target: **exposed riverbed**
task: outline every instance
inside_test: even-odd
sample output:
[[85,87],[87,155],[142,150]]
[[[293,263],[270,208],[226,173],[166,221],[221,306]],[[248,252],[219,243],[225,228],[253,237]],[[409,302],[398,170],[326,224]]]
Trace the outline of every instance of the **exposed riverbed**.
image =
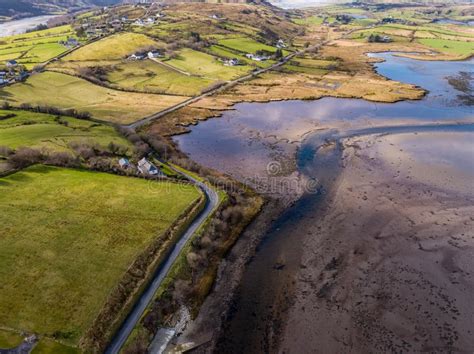
[[203,122],[192,128],[191,133],[176,138],[180,148],[201,164],[218,169],[246,181],[250,178],[318,180],[317,188],[294,189],[295,197],[303,196],[270,227],[251,262],[247,265],[218,342],[219,350],[227,352],[357,352],[399,350],[474,350],[471,329],[474,314],[468,300],[474,292],[474,282],[471,263],[474,240],[472,232],[474,163],[474,141],[471,85],[453,85],[453,78],[462,78],[464,73],[472,73],[473,61],[455,62],[427,62],[378,53],[386,62],[376,64],[378,72],[391,79],[418,85],[430,91],[422,101],[380,104],[354,99],[325,98],[317,101],[293,101],[258,104],[240,104],[221,118]]

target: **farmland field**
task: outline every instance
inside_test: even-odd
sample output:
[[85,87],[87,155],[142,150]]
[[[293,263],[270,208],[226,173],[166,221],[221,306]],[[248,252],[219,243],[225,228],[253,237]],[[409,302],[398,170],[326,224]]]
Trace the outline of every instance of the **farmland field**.
[[19,333],[11,331],[1,330],[0,331],[0,348],[12,348],[17,346],[22,342],[23,338]]
[[24,65],[29,69],[33,68],[37,64],[43,63],[52,58],[68,50],[68,48],[58,43],[60,41],[64,41],[69,37],[76,37],[70,26],[61,26],[55,28],[24,34],[7,37],[2,38],[0,46],[0,60],[4,61],[13,59]]
[[250,38],[246,37],[237,37],[233,38],[223,39],[219,41],[219,45],[235,50],[245,53],[254,53],[259,50],[266,50],[271,52],[275,52],[276,48],[256,41]]
[[199,94],[205,88],[212,84],[216,80],[192,76],[188,76],[151,60],[140,61],[121,63],[115,65],[114,70],[109,73],[107,77],[108,81],[112,84],[126,89],[130,89],[148,92],[165,93],[170,94],[191,96]]
[[150,47],[155,47],[159,44],[144,34],[128,33],[119,33],[87,45],[77,50],[63,58],[63,61],[88,61],[113,60],[122,59],[140,50]]
[[27,82],[6,87],[0,90],[0,101],[5,100],[16,106],[25,103],[36,105],[47,105],[65,109],[75,109],[82,112],[90,112],[94,118],[119,123],[130,123],[143,117],[162,110],[183,101],[187,97],[179,96],[133,93],[118,91],[105,88],[75,77],[55,72],[45,72],[31,76]]
[[3,232],[0,241],[0,310],[2,314],[0,327],[26,331],[59,338],[68,345],[76,345],[79,339],[90,326],[100,310],[109,294],[135,258],[155,239],[161,235],[201,194],[194,186],[160,182],[152,182],[141,179],[121,177],[109,174],[36,165],[6,177],[0,178],[0,220]]
[[191,74],[213,79],[216,80],[229,80],[234,79],[250,71],[250,67],[246,66],[239,66],[229,67],[218,61],[216,57],[194,50],[186,48],[180,51],[177,58],[166,61],[166,63]]
[[[125,139],[119,136],[115,129],[109,126],[69,117],[57,117],[53,115],[24,111],[10,111],[0,110],[0,145],[9,147],[13,149],[24,146],[54,150],[65,151],[69,150],[69,144],[74,142],[81,143],[85,143],[92,146],[96,144],[103,147],[107,147],[110,142],[131,148],[130,143]],[[14,115],[14,117],[4,118],[10,115]]]
[[419,42],[440,52],[444,52],[450,54],[460,55],[464,56],[473,55],[474,53],[474,42],[457,41],[440,39],[418,39]]

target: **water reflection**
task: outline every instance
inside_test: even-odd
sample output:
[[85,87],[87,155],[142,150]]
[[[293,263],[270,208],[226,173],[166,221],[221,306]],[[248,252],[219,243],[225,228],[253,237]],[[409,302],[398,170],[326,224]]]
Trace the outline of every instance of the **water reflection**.
[[286,101],[266,103],[243,103],[235,106],[235,110],[225,112],[222,118],[205,121],[191,128],[191,133],[175,137],[182,150],[186,152],[195,160],[204,165],[228,172],[237,177],[247,174],[249,167],[253,172],[258,165],[266,166],[266,162],[274,158],[275,154],[289,157],[295,150],[294,143],[302,140],[311,132],[326,125],[330,125],[348,129],[376,124],[393,124],[401,122],[421,122],[470,120],[474,118],[472,107],[457,99],[460,92],[448,83],[447,77],[457,76],[463,72],[473,72],[473,60],[458,62],[422,61],[399,57],[389,53],[376,54],[386,62],[376,64],[377,71],[393,80],[416,84],[430,91],[422,101],[404,101],[392,104],[370,102],[358,99],[325,98],[314,101]]

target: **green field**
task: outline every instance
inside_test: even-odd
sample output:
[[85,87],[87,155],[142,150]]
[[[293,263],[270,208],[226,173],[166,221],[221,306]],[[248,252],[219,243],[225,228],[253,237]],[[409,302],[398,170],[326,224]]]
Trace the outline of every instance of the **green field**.
[[19,333],[11,331],[1,330],[0,328],[0,348],[3,349],[8,349],[13,348],[19,345],[23,340],[23,338]]
[[259,50],[265,50],[271,52],[275,52],[277,48],[258,42],[250,38],[246,37],[234,37],[236,38],[231,38],[219,40],[218,43],[220,45],[244,53],[254,53]]
[[166,230],[201,194],[194,186],[176,184],[169,182],[152,182],[144,180],[82,170],[65,169],[38,165],[0,179],[0,197],[2,233],[0,240],[0,311],[0,327],[27,331],[58,338],[73,346],[90,326],[105,302],[107,297],[133,261],[149,244]]
[[46,338],[42,338],[32,350],[31,354],[78,354],[83,352],[79,349],[74,347],[64,345],[60,343],[53,340],[50,340]]
[[130,62],[116,64],[113,71],[108,74],[107,79],[111,84],[122,88],[148,92],[165,93],[170,94],[191,96],[200,94],[202,90],[216,81],[212,79],[186,75],[151,60],[140,61]]
[[120,33],[105,38],[93,43],[87,45],[77,50],[63,58],[63,61],[89,61],[112,60],[122,59],[136,52],[150,47],[154,47],[158,46],[158,43],[150,38],[142,34],[132,33]]
[[73,76],[52,72],[44,72],[32,76],[24,83],[17,84],[0,89],[0,101],[7,101],[16,106],[25,103],[42,106],[47,105],[64,109],[73,108],[82,112],[90,112],[95,118],[120,123],[129,123],[183,101],[187,97],[180,96],[162,95],[124,92],[105,88]]
[[422,44],[432,48],[435,50],[443,53],[459,55],[465,56],[474,55],[474,42],[456,41],[452,40],[434,39],[417,39]]
[[311,17],[301,18],[297,18],[292,21],[295,23],[301,25],[321,25],[324,21],[325,18],[321,16],[309,16]]
[[226,81],[234,79],[247,73],[252,69],[248,66],[236,66],[232,67],[226,66],[215,57],[211,55],[194,50],[186,48],[179,51],[179,54],[177,58],[166,61],[166,63],[182,71],[195,75],[216,80],[224,80]]
[[68,48],[58,43],[60,41],[65,41],[69,37],[75,37],[75,33],[70,26],[61,26],[56,28],[7,37],[0,38],[0,60],[4,61],[13,59],[24,65],[29,69],[33,68],[36,65],[43,63],[56,56],[68,50]]
[[[58,117],[48,114],[44,114],[26,111],[10,111],[0,110],[0,145],[9,147],[13,149],[23,146],[38,148],[44,148],[54,151],[69,151],[71,143],[84,143],[90,146],[98,145],[105,148],[112,142],[132,149],[131,144],[125,139],[118,135],[114,128],[104,125],[69,117]],[[8,114],[13,114],[16,116],[4,119]]]

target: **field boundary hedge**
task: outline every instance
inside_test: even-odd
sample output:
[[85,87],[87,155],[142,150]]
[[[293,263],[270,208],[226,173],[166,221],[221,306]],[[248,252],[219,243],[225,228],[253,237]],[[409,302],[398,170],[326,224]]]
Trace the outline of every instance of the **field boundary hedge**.
[[207,200],[202,192],[201,196],[181,214],[179,218],[161,235],[157,236],[153,242],[135,259],[118,284],[112,291],[108,297],[102,309],[90,327],[79,341],[79,347],[89,352],[98,353],[103,351],[120,327],[133,307],[136,301],[151,281],[156,271],[166,258],[173,246],[179,239],[188,227],[205,207]]

